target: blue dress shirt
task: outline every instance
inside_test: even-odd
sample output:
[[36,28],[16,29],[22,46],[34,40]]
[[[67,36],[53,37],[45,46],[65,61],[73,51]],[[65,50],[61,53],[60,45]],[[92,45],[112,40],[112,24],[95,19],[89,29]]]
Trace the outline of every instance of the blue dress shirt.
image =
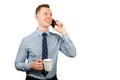
[[52,71],[49,72],[46,77],[43,76],[40,71],[35,70],[31,69],[30,68],[30,63],[38,59],[42,59],[42,37],[43,39],[42,34],[43,32],[38,29],[37,30],[28,36],[23,39],[21,43],[16,57],[15,64],[16,69],[22,71],[26,71],[26,74],[29,76],[40,79],[51,78],[56,75],[57,70],[56,66],[57,68],[57,62],[59,50],[67,56],[71,57],[75,57],[76,55],[76,50],[74,45],[70,39],[68,35],[68,34],[61,36],[55,33],[49,32],[51,31],[45,32],[47,33],[47,37],[48,51],[48,58],[52,59],[53,61],[53,66]]

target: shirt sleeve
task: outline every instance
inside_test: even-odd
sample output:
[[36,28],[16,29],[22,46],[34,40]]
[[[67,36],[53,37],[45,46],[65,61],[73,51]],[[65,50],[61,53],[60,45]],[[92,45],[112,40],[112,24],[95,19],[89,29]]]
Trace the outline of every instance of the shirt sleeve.
[[28,55],[28,53],[26,49],[25,48],[25,43],[24,38],[21,43],[16,57],[15,62],[15,68],[18,70],[22,71],[26,71],[30,70],[30,64],[29,63],[25,63],[26,59]]
[[66,35],[63,35],[61,40],[60,49],[61,53],[62,52],[67,56],[71,57],[75,57],[76,55],[76,49],[73,43],[69,37],[67,33]]

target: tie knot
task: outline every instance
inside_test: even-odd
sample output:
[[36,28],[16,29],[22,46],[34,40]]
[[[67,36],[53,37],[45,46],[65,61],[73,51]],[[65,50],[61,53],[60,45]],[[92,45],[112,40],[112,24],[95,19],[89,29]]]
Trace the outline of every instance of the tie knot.
[[47,33],[42,33],[42,36],[47,36]]

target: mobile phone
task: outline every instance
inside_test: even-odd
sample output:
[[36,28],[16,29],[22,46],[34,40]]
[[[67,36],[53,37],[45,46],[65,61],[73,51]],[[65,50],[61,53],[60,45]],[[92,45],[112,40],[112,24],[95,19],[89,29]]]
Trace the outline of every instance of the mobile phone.
[[52,21],[51,25],[54,29],[55,25],[57,25],[56,21],[54,19],[53,18]]

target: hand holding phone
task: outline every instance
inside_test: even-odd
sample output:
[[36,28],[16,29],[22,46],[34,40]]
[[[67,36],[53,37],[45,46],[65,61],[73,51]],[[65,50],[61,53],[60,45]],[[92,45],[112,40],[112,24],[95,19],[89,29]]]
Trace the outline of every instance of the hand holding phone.
[[[62,34],[63,35],[65,35],[67,33],[63,23],[62,23],[57,20],[55,21],[53,18],[52,21],[51,25],[55,31],[56,31]],[[57,27],[54,26],[57,25]]]
[[57,25],[56,21],[54,19],[53,18],[52,21],[51,25],[54,29],[55,25]]

